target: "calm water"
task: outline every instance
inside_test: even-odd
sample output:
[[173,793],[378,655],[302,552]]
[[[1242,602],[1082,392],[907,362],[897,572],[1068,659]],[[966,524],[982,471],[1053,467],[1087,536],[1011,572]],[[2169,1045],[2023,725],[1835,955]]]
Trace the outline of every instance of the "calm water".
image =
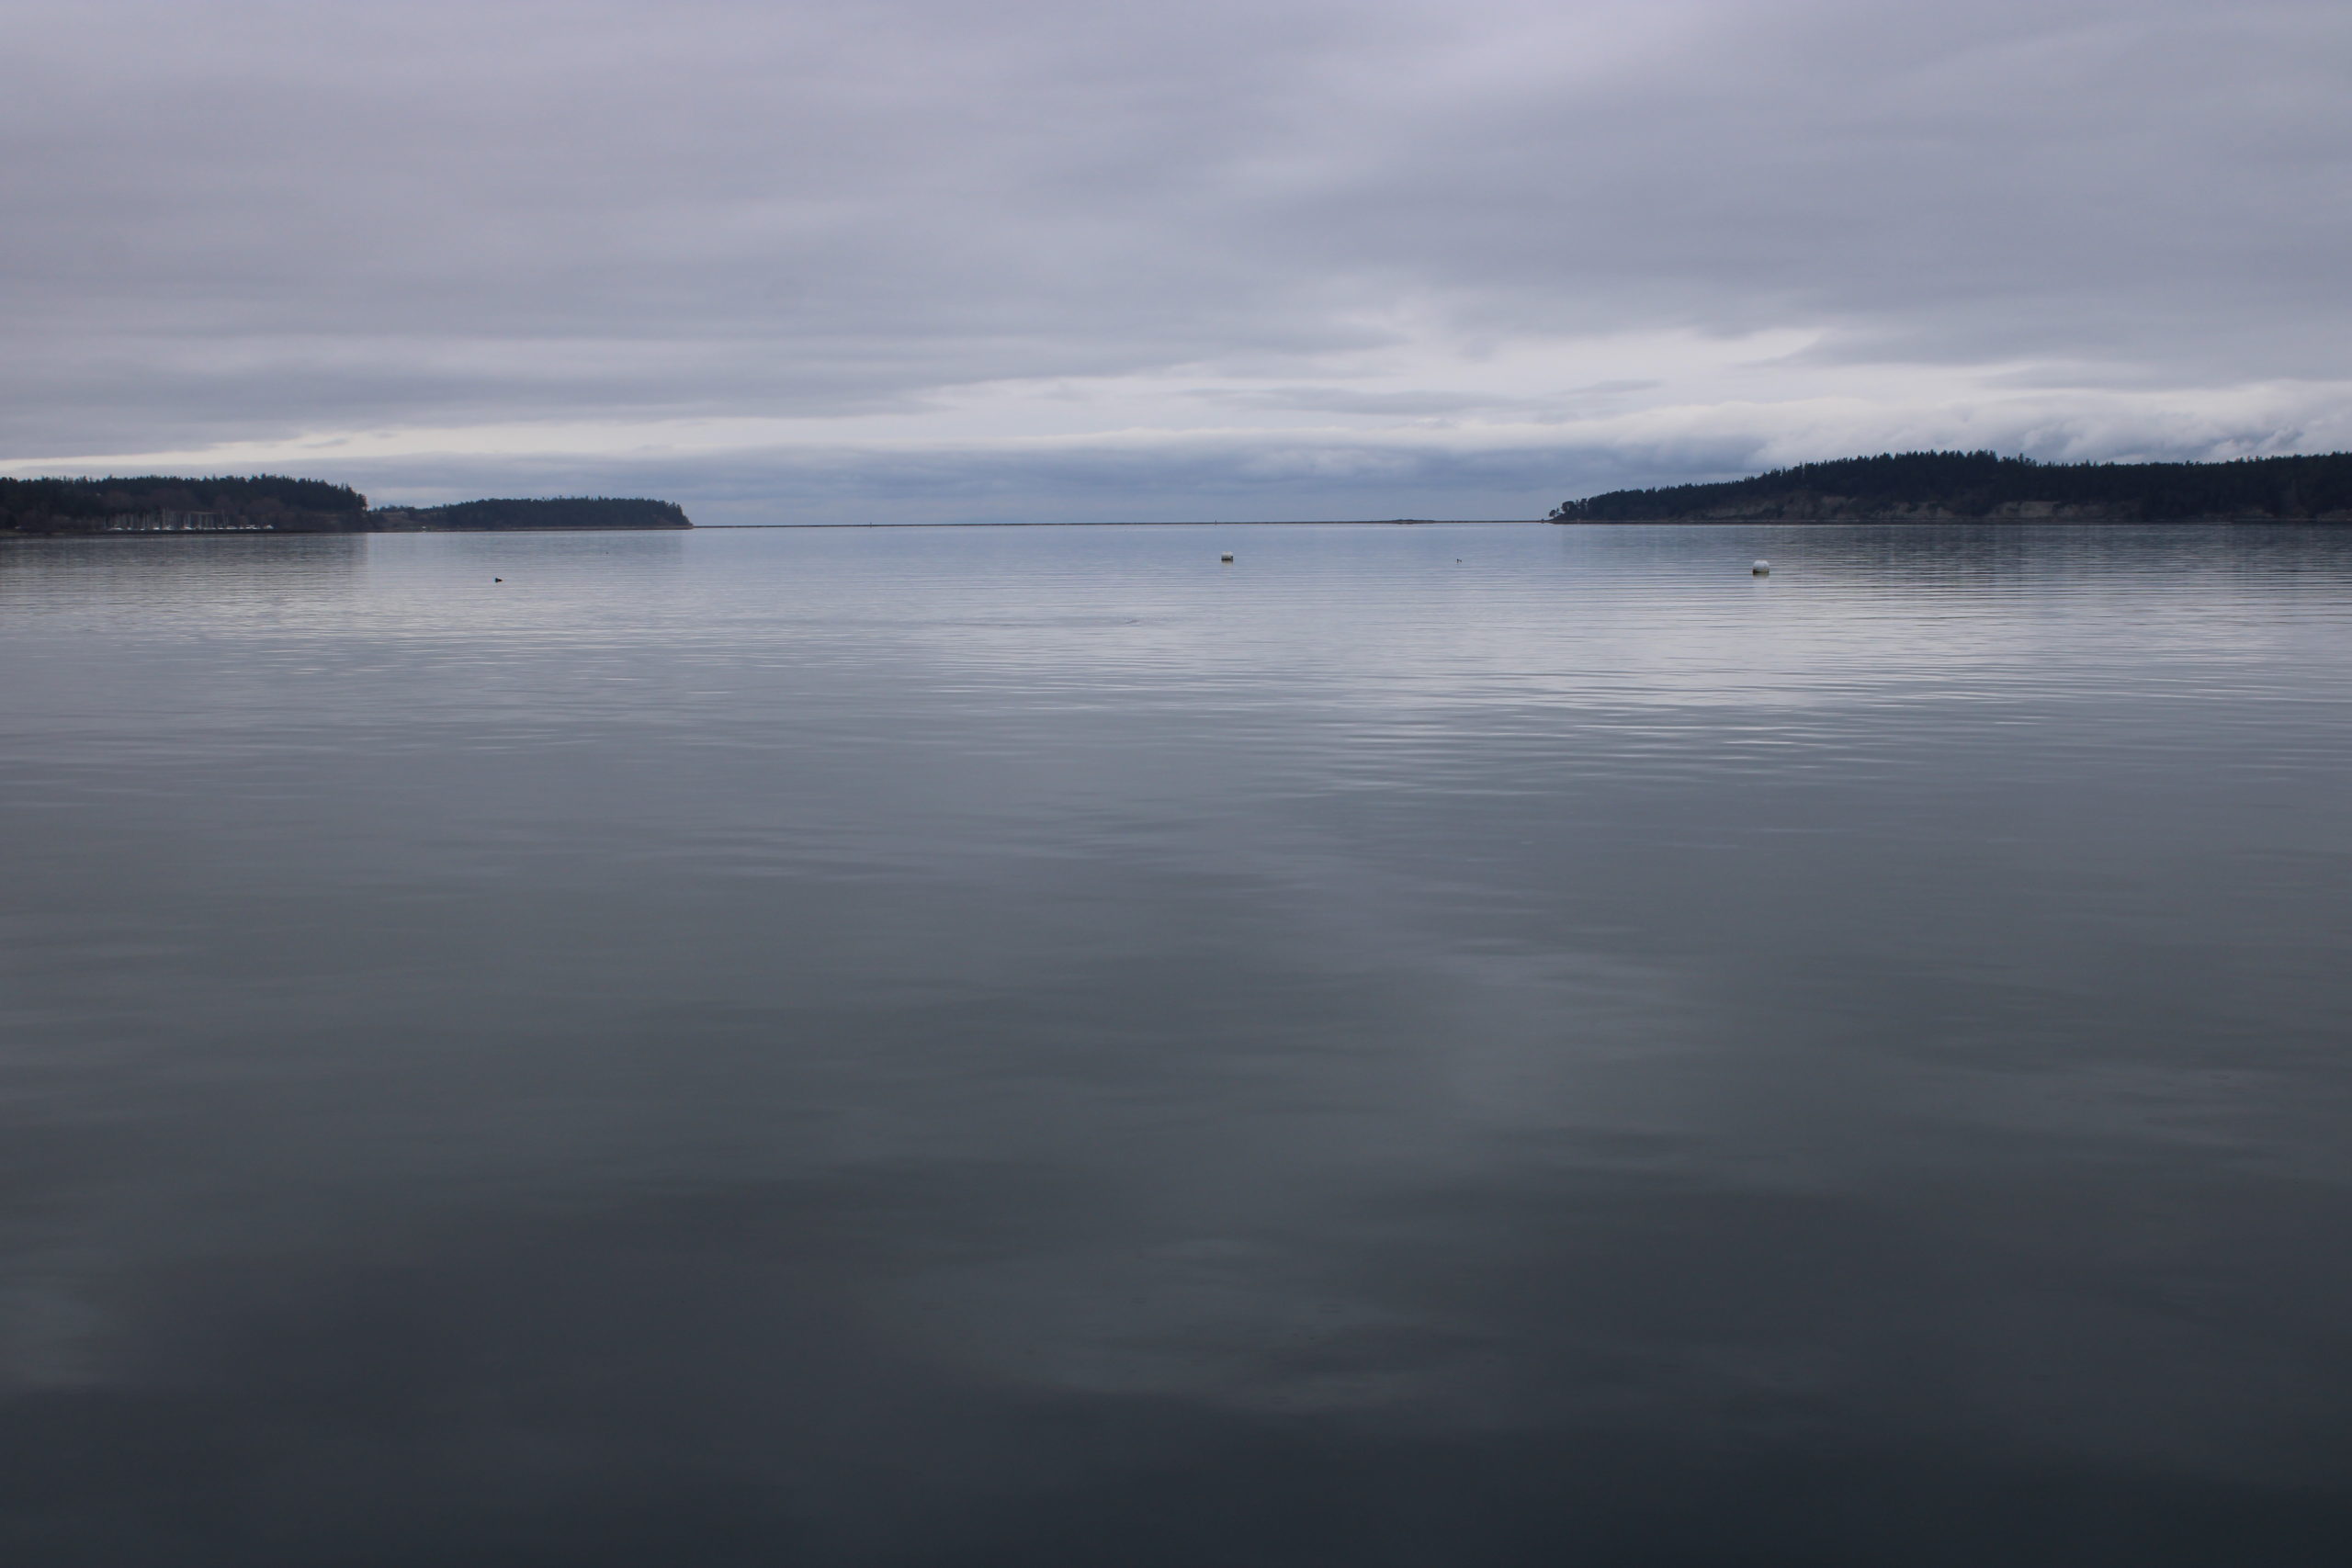
[[681,536],[105,540],[0,547],[0,1552],[26,1564],[504,1565],[2340,1564],[2352,1548],[2352,531],[1498,527],[715,532]]

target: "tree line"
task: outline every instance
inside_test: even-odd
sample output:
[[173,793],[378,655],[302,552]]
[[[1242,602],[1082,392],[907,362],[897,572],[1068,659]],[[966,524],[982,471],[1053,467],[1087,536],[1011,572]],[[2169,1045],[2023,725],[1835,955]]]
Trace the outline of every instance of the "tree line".
[[2211,518],[2312,519],[2332,514],[2352,519],[2352,453],[2262,457],[2199,463],[2047,463],[1985,451],[1912,451],[1799,465],[1739,480],[1619,491],[1562,503],[1550,516],[1559,522],[1663,520],[1753,511],[1764,515],[1798,515],[1834,501],[1888,509],[1937,508],[1961,517],[1983,517],[2007,507],[2041,503],[2089,511],[2110,519],[2159,521]]
[[356,524],[367,509],[367,497],[350,487],[321,480],[273,475],[192,478],[149,475],[133,477],[0,479],[0,527],[28,532],[75,531],[119,518],[157,513],[212,513],[259,519],[297,514],[325,514],[331,519]]
[[488,530],[524,528],[683,528],[692,526],[682,507],[673,502],[641,498],[562,497],[536,499],[493,498],[428,507],[385,508],[374,514],[389,525],[439,529]]
[[314,479],[262,475],[195,478],[155,476],[53,479],[0,479],[0,532],[32,534],[209,531],[335,532],[598,528],[665,529],[692,526],[683,509],[673,502],[642,498],[582,497],[486,499],[436,506],[369,508],[365,495],[347,486]]

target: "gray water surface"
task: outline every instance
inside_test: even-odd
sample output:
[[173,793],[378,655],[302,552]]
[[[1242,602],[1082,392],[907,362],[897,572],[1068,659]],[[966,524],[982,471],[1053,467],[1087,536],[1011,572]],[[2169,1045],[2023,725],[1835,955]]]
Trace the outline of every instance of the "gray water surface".
[[0,548],[0,1550],[24,1564],[2339,1564],[2352,1540],[2352,529],[1363,527],[969,529],[51,541]]

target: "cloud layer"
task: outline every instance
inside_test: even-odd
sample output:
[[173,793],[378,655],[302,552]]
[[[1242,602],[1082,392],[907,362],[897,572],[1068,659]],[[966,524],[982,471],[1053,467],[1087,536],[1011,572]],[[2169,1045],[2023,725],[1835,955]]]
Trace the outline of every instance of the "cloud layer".
[[1965,443],[2057,457],[2208,456],[2347,445],[2346,251],[2352,196],[2352,13],[2324,5],[1991,3],[1945,11],[1852,0],[1091,6],[665,4],[78,4],[14,6],[15,90],[2,98],[0,456],[13,470],[262,466],[339,476],[402,500],[503,490],[658,489],[711,521],[1216,516],[1535,515],[1566,493],[1894,446]]

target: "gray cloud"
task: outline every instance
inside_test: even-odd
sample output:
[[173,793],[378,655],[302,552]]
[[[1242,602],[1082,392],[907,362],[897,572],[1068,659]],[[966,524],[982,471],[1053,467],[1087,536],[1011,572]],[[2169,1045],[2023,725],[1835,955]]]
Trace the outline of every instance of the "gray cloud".
[[[0,456],[22,465],[190,452],[446,490],[657,480],[728,504],[916,515],[1184,511],[1529,513],[1583,484],[1981,434],[2076,456],[2226,451],[2326,440],[2341,420],[2352,132],[2342,112],[2352,16],[2327,5],[1749,3],[1191,6],[624,4],[78,4],[15,6],[0,175]],[[769,421],[759,435],[671,438],[684,422]]]

